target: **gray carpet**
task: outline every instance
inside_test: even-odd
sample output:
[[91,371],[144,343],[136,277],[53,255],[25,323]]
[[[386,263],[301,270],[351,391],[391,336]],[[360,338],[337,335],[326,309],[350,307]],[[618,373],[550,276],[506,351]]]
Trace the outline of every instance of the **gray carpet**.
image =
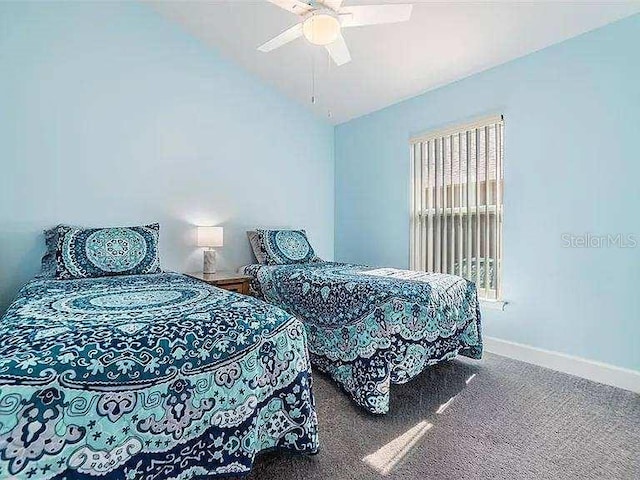
[[[311,457],[272,453],[259,456],[250,480],[299,480],[444,479],[640,479],[640,397],[635,394],[487,353],[482,361],[458,360],[434,367],[409,383],[392,387],[391,413],[378,417],[367,414],[352,404],[330,380],[316,372],[314,385],[320,428],[321,453]],[[452,398],[447,407],[440,407]]]

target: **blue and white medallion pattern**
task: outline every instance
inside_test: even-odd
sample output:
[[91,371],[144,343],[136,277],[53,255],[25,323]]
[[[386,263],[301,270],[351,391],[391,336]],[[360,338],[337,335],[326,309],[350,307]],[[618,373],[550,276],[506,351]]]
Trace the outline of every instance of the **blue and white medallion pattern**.
[[303,263],[315,261],[316,257],[315,253],[309,242],[304,230],[260,230],[256,230],[258,247],[260,250],[260,255],[256,255],[257,258],[264,256],[267,264],[275,265],[278,264]]
[[473,358],[480,358],[482,353],[480,315],[475,284],[457,276],[391,269],[376,269],[366,266],[325,262],[312,263],[274,266],[254,265],[244,267],[243,272],[254,277],[253,289],[267,301],[282,308],[302,320],[307,330],[311,360],[314,365],[326,372],[361,406],[373,413],[386,413],[389,408],[390,384],[407,382],[429,366],[460,354]]
[[313,454],[317,451],[317,427],[305,333],[302,324],[290,315],[261,301],[220,290],[179,274],[156,274],[73,280],[35,280],[26,285],[0,322],[0,478],[57,480],[202,479],[248,472],[258,452],[275,448]]
[[275,244],[280,252],[282,252],[289,258],[297,262],[301,261],[307,257],[311,249],[310,245],[306,237],[302,232],[296,231],[278,231],[275,235]]
[[57,240],[55,256],[56,262],[56,278],[61,279],[87,278],[114,275],[125,275],[156,273],[160,272],[158,249],[159,224],[146,225],[148,226],[86,229],[61,225],[57,227],[54,235]]
[[127,228],[114,228],[112,229],[102,229],[94,232],[89,235],[86,240],[85,247],[87,258],[95,265],[103,270],[118,273],[130,270],[140,263],[146,255],[147,251],[145,238],[134,230]]

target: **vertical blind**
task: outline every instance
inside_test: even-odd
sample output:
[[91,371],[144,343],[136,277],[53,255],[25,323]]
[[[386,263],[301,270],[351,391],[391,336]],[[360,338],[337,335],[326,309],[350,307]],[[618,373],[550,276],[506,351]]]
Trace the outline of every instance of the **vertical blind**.
[[464,277],[476,283],[479,296],[484,299],[497,300],[501,298],[502,235],[504,178],[503,171],[503,147],[504,125],[502,116],[493,116],[468,124],[411,138],[412,193],[411,202],[410,265],[413,270],[453,274]]

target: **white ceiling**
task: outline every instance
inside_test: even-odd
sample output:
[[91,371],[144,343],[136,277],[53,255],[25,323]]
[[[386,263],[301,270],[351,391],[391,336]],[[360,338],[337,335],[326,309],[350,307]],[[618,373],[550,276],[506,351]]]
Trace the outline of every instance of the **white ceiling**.
[[[412,19],[406,23],[349,28],[342,31],[354,60],[338,68],[330,62],[324,48],[310,45],[302,38],[269,53],[258,52],[256,47],[297,22],[296,16],[263,0],[167,1],[150,0],[153,8],[229,58],[268,82],[321,116],[337,124],[519,57],[633,14],[640,11],[640,1],[560,2],[467,1],[397,0],[345,0],[344,5],[392,3],[414,3]],[[313,63],[315,72],[316,105],[311,105]]]

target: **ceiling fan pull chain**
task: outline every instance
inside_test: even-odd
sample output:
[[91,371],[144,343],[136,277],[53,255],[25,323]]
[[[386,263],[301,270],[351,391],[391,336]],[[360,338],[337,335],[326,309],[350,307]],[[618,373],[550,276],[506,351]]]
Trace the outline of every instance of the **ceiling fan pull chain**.
[[311,53],[311,60],[312,58],[311,64],[312,68],[311,69],[311,82],[312,86],[311,97],[311,103],[314,104],[316,103],[315,88],[315,56],[313,50]]

